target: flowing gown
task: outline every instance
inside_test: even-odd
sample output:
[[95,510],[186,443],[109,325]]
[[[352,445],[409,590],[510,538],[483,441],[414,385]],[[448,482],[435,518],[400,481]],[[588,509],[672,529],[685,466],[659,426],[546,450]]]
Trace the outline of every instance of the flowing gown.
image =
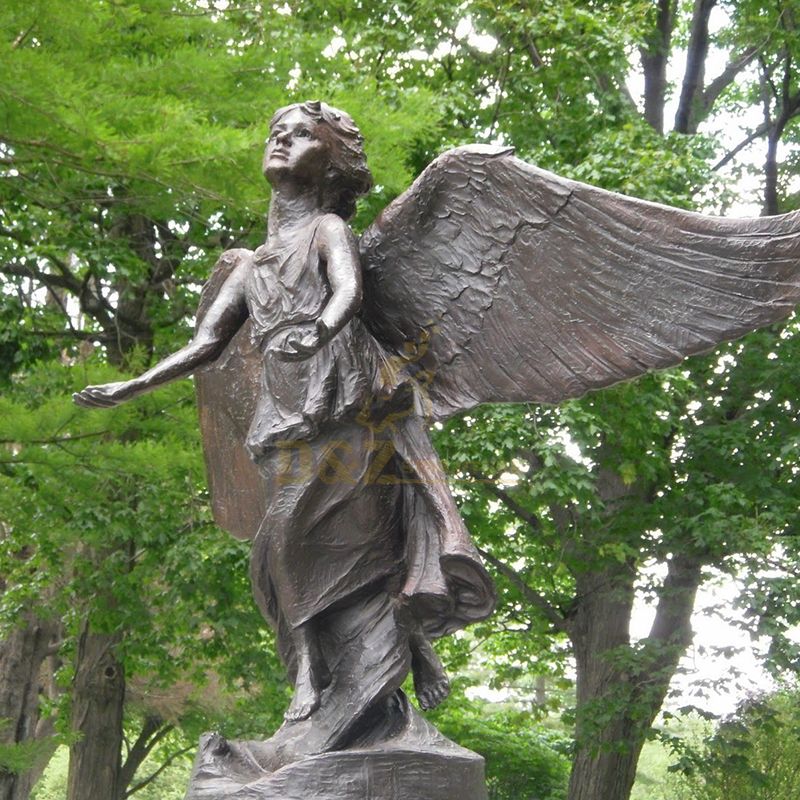
[[[325,656],[334,678],[308,731],[318,749],[338,746],[351,721],[399,688],[410,666],[407,630],[412,624],[431,637],[445,635],[491,614],[495,591],[459,515],[421,415],[423,389],[373,337],[357,314],[309,358],[298,361],[280,361],[269,349],[295,325],[315,322],[333,294],[316,240],[321,217],[283,238],[276,237],[245,257],[252,263],[245,291],[251,349],[260,361],[254,411],[244,443],[259,471],[266,500],[263,520],[253,540],[250,577],[258,606],[277,633],[279,651],[293,681],[296,668],[290,631],[310,620],[317,620]],[[201,413],[207,452],[216,409],[201,391]],[[237,387],[240,376],[229,374],[224,355],[211,379]],[[226,446],[226,436],[216,435],[216,448]],[[225,453],[213,452],[217,465]],[[226,492],[219,482],[213,492]]]

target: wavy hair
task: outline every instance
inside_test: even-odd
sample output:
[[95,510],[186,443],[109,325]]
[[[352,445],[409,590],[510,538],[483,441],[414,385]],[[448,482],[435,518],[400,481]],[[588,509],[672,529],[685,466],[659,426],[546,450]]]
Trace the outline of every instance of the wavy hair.
[[369,191],[372,185],[372,175],[367,165],[363,145],[363,137],[352,119],[347,113],[319,101],[306,101],[281,108],[276,111],[270,122],[270,129],[292,110],[299,109],[316,122],[325,124],[330,135],[331,156],[323,187],[323,201],[325,210],[336,214],[346,220],[354,214],[357,199]]

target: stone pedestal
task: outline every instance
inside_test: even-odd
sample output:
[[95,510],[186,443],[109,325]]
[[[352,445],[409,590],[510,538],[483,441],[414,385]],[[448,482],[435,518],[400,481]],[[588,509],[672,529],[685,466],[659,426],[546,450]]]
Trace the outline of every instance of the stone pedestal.
[[394,734],[379,742],[366,745],[355,744],[342,750],[306,756],[271,771],[265,764],[270,760],[269,742],[229,742],[216,734],[207,734],[202,737],[186,800],[487,800],[483,758],[455,744],[443,736],[404,700],[402,727]]

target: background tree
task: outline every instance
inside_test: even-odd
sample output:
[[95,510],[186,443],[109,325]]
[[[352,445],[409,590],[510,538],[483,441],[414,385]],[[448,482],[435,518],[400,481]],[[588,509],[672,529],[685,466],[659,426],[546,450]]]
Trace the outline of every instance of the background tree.
[[[132,678],[149,679],[156,687],[187,679],[199,685],[209,668],[263,687],[272,704],[248,724],[274,727],[283,687],[274,679],[275,656],[253,608],[242,563],[247,550],[210,526],[190,386],[179,387],[127,415],[90,419],[70,405],[70,391],[112,376],[100,362],[135,370],[187,340],[199,287],[222,246],[259,242],[267,192],[257,173],[267,115],[290,99],[284,81],[299,50],[274,40],[255,48],[243,38],[249,11],[232,11],[228,19],[188,3],[121,4],[44,2],[7,4],[3,11],[3,195],[0,243],[4,318],[9,324],[3,335],[3,462],[4,608],[11,631],[2,644],[3,661],[16,665],[0,711],[7,743],[24,743],[42,732],[37,704],[40,666],[56,650],[67,687],[62,725],[71,747],[69,797],[120,797],[133,787],[135,768],[175,719],[127,714],[143,721],[124,760],[126,686]],[[431,119],[418,95],[371,116],[376,125],[397,126],[410,138]],[[402,134],[372,158],[395,193],[411,176],[401,161]],[[11,758],[2,779],[9,797],[26,797],[34,772],[20,776]]]
[[[134,778],[123,764],[126,685],[139,678],[158,686],[205,679],[208,670],[242,676],[266,690],[264,726],[273,721],[281,688],[244,584],[244,549],[210,526],[188,387],[177,387],[95,419],[68,405],[71,390],[147,364],[189,337],[198,290],[221,248],[260,242],[267,197],[257,171],[268,114],[285,102],[319,95],[350,110],[364,132],[376,186],[355,220],[362,227],[442,148],[467,141],[506,141],[523,157],[570,176],[650,199],[722,210],[732,198],[721,172],[743,173],[754,148],[763,147],[762,204],[767,211],[790,209],[794,155],[780,161],[781,147],[797,136],[795,3],[650,1],[426,2],[208,2],[9,1],[1,8],[0,291],[3,456],[0,460],[3,610],[7,623],[0,658],[20,665],[18,682],[0,693],[1,741],[17,745],[45,732],[32,688],[65,704],[58,722],[72,743],[71,797],[93,785],[102,796],[119,797]],[[691,634],[689,622],[697,589],[713,569],[746,578],[745,602],[755,629],[773,636],[774,665],[793,668],[798,657],[782,633],[795,621],[795,588],[783,577],[795,562],[797,511],[797,325],[761,333],[670,372],[590,396],[561,408],[486,408],[453,422],[439,436],[440,450],[455,477],[464,513],[498,578],[502,601],[498,616],[475,632],[501,681],[527,670],[558,675],[572,653],[577,667],[576,743],[569,798],[627,798],[640,749]],[[658,600],[655,625],[644,641],[632,642],[628,627],[637,590]],[[761,119],[725,152],[717,129],[756,107]],[[30,778],[8,757],[0,797],[25,798]],[[129,724],[145,736],[137,755],[176,717],[166,714],[157,728],[140,709],[128,708]],[[639,73],[644,89],[641,104],[627,88],[631,73]],[[668,64],[686,50],[686,67],[676,81]],[[460,639],[447,645],[454,660],[471,644]],[[113,726],[99,738],[92,720]],[[673,124],[667,103],[678,98]]]
[[800,743],[796,689],[789,688],[769,694],[747,698],[734,713],[724,719],[715,732],[706,738],[685,743],[675,771],[668,782],[669,796],[682,800],[746,800],[789,800],[797,795],[800,766]]

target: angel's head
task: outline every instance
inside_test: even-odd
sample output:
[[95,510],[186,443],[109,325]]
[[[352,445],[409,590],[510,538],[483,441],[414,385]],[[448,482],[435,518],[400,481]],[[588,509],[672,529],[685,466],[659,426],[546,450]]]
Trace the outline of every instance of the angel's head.
[[319,101],[309,101],[280,108],[272,117],[263,164],[264,174],[274,187],[282,181],[315,185],[319,189],[324,209],[347,219],[353,214],[357,198],[369,191],[373,178],[367,166],[363,146],[363,138],[351,117],[346,113]]

